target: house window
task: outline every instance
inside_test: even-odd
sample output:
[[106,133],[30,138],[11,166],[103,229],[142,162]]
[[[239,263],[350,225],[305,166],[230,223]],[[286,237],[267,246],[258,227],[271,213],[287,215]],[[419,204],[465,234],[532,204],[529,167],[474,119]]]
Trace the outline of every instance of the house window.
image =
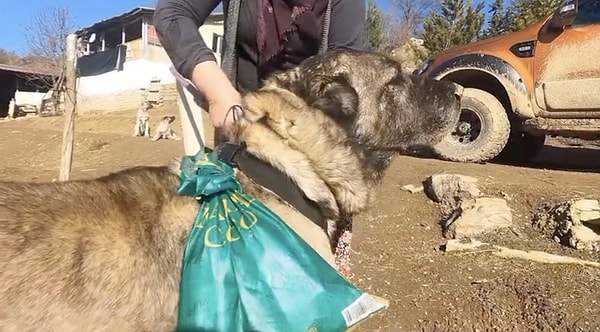
[[215,33],[213,33],[212,47],[212,51],[218,54],[218,55],[222,55],[223,47],[223,36],[219,34]]

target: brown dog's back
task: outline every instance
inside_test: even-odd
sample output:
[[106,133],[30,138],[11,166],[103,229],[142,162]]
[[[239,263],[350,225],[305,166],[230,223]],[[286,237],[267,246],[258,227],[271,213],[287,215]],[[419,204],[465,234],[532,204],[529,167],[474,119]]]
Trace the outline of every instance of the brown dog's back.
[[197,212],[197,203],[194,199],[175,195],[179,179],[165,167],[155,168],[143,167],[112,174],[97,180],[41,184],[0,183],[0,288],[0,331],[38,331],[42,325],[44,331],[165,331],[174,329],[182,252],[186,237]]

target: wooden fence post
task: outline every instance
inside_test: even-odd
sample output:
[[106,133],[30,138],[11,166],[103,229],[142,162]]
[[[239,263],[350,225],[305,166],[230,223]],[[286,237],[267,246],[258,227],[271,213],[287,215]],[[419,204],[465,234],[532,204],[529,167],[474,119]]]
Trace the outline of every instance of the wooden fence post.
[[59,181],[66,181],[70,179],[73,156],[74,130],[74,125],[76,110],[76,52],[77,36],[74,34],[70,34],[66,39],[66,70],[65,74],[66,78],[65,101],[65,107],[63,136],[60,167],[59,170]]

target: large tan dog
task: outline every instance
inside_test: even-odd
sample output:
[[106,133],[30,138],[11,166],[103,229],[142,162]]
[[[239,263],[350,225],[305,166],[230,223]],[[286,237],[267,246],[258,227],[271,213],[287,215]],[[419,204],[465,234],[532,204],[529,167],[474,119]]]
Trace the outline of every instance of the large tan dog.
[[[136,167],[91,180],[40,184],[5,182],[0,185],[0,332],[172,331],[176,325],[179,279],[184,245],[198,209],[196,199],[175,194],[179,183],[179,167],[175,164],[170,167]],[[296,69],[275,76],[259,91],[246,95],[244,101],[245,117],[239,123],[232,141],[247,145],[230,159],[240,163],[238,175],[247,192],[264,202],[288,223],[329,262],[333,262],[330,240],[338,219],[364,210],[373,198],[373,193],[394,154],[409,148],[432,146],[451,130],[458,117],[461,88],[451,83],[431,81],[402,73],[398,63],[376,54],[338,50],[312,59]],[[280,197],[288,195],[280,188],[262,187],[259,173],[274,174],[280,170],[290,181],[287,186],[296,188],[309,203],[288,202]],[[317,217],[306,208],[310,203],[318,213]],[[266,162],[266,166],[256,166],[256,160]]]

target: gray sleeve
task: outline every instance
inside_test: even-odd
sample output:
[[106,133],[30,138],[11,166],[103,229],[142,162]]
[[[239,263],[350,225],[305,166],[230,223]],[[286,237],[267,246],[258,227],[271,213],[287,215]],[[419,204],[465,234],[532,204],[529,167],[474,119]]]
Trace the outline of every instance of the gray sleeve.
[[209,15],[223,0],[159,0],[154,13],[153,22],[157,32],[158,37],[162,45],[177,71],[183,76],[190,79],[195,66],[199,63],[210,60],[216,60],[212,51],[206,44],[199,34],[198,29]]
[[342,48],[346,48],[362,50],[366,48],[365,39],[366,5],[364,0],[332,0],[330,27],[328,43],[329,49]]

